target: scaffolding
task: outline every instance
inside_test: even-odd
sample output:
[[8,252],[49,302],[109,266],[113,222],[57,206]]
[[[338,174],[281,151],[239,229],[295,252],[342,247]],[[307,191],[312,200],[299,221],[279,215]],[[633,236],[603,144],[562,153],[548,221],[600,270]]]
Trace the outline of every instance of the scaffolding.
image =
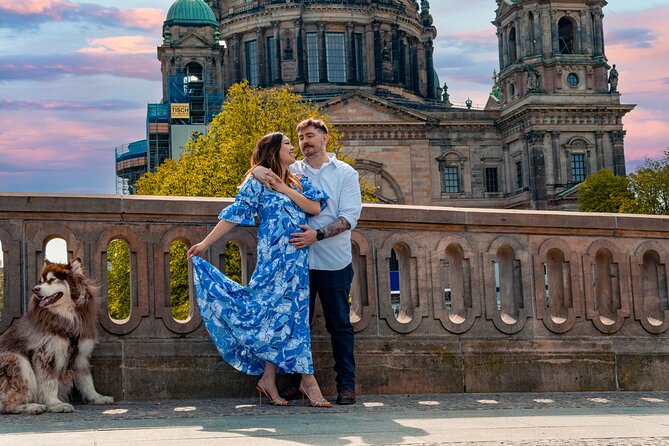
[[170,156],[169,133],[169,103],[159,103],[157,104],[147,104],[146,132],[147,136],[147,171],[152,172]]
[[142,140],[122,145],[115,148],[116,177],[116,193],[126,195],[135,193],[135,183],[147,170],[147,140]]
[[209,125],[215,116],[220,112],[224,97],[222,83],[210,62],[204,67],[196,63],[192,63],[168,77],[168,103],[189,103],[190,118],[171,119],[171,124],[200,124]]

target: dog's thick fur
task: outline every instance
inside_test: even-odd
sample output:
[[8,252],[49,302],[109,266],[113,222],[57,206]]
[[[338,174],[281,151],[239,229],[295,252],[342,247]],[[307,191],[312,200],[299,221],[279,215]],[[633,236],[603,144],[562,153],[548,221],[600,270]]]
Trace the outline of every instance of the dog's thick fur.
[[98,289],[84,273],[80,258],[66,265],[45,261],[39,283],[34,287],[27,314],[14,326],[9,328],[0,338],[0,412],[37,414],[45,411],[54,412],[70,412],[75,409],[67,401],[75,386],[84,401],[96,404],[110,404],[114,398],[101,395],[95,390],[90,370],[89,360],[97,339],[96,321],[98,314]]

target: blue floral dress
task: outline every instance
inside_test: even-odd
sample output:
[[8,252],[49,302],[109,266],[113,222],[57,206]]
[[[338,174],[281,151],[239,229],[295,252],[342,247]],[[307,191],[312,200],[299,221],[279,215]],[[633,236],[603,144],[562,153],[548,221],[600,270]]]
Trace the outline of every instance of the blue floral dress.
[[[202,318],[223,359],[236,369],[250,375],[262,375],[266,361],[275,364],[279,373],[313,374],[309,319],[309,293],[308,248],[295,248],[289,243],[290,233],[301,231],[299,225],[307,224],[306,213],[287,196],[264,187],[258,180],[251,178],[242,185],[234,203],[220,212],[219,219],[242,225],[255,225],[254,213],[259,216],[257,255],[257,265],[248,285],[243,287],[227,277],[215,267],[199,257],[192,257],[195,289],[199,308]],[[301,177],[302,193],[311,200],[320,201],[322,210],[325,206],[327,195],[313,187],[307,177]]]

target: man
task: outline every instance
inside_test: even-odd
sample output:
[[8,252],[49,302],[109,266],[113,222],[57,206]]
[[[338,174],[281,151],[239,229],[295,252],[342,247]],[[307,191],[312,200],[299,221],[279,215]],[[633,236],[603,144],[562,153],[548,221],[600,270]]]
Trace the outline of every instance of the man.
[[[355,386],[354,334],[349,314],[350,309],[349,296],[353,275],[351,245],[351,232],[361,214],[361,197],[358,174],[351,166],[337,159],[334,154],[325,152],[330,137],[325,122],[315,119],[306,119],[297,126],[300,149],[305,158],[291,165],[291,172],[307,176],[315,187],[326,192],[329,197],[326,208],[317,216],[309,218],[309,225],[299,226],[304,231],[291,234],[291,243],[298,248],[309,247],[310,301],[310,317],[312,321],[316,294],[320,297],[327,329],[330,335],[334,359],[338,397],[337,404],[352,404],[356,403]],[[266,169],[259,167],[253,173],[270,188],[273,181],[280,181],[279,177]],[[300,396],[296,389],[286,389],[283,393],[286,398]]]

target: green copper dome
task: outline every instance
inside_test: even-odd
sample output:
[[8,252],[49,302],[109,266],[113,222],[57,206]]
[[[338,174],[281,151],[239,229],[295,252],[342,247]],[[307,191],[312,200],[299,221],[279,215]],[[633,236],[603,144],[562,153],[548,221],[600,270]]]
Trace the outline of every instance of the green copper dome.
[[169,9],[165,23],[165,26],[179,25],[184,26],[207,26],[218,27],[219,24],[211,8],[202,0],[177,0]]

